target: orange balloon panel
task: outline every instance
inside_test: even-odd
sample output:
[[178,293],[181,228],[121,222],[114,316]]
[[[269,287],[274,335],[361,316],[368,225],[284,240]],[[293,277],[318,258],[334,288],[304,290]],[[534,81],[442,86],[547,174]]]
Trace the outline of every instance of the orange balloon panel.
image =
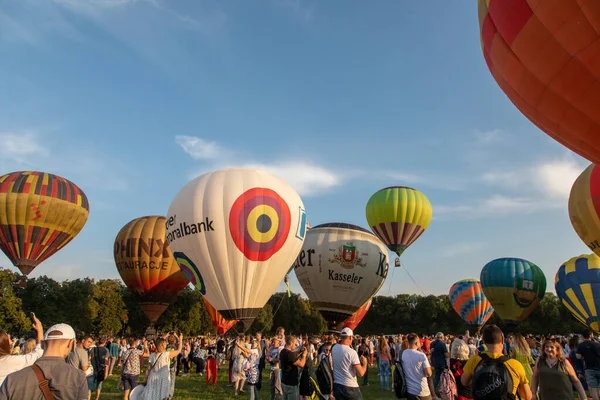
[[134,295],[142,310],[154,324],[168,306],[189,283],[188,279],[177,264],[166,241],[166,218],[161,216],[147,216],[133,220],[122,228],[115,239],[114,248],[114,257],[117,268],[125,284]]
[[214,326],[216,327],[219,334],[224,334],[232,328],[239,320],[228,320],[224,319],[222,315],[209,303],[207,299],[203,296],[204,303]]
[[348,327],[354,331],[360,323],[370,308],[372,303],[372,297],[362,306],[350,317],[343,323],[343,327]]
[[486,63],[499,86],[522,113],[541,129],[562,144],[581,155],[595,162],[600,162],[600,56],[600,1],[566,0],[479,0],[479,17],[482,47]]
[[0,176],[0,247],[13,264],[19,268],[23,274],[28,274],[38,265],[69,243],[83,228],[89,216],[89,205],[87,197],[77,185],[61,177],[43,172],[21,171]]

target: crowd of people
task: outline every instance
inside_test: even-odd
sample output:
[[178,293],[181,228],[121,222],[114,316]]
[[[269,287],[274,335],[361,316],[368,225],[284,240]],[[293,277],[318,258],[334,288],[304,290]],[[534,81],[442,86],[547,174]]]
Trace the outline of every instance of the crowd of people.
[[[337,334],[318,336],[286,335],[285,328],[278,328],[274,337],[266,338],[259,332],[253,336],[247,335],[185,338],[173,331],[157,337],[126,338],[84,336],[77,340],[74,330],[67,324],[54,325],[44,332],[41,322],[33,315],[33,327],[37,337],[29,339],[13,339],[4,331],[0,331],[0,399],[83,399],[100,398],[104,380],[115,373],[124,399],[165,400],[174,398],[176,379],[190,374],[205,375],[205,385],[217,385],[218,369],[226,369],[233,396],[247,395],[248,399],[268,398],[272,400],[308,400],[316,391],[321,399],[362,400],[361,386],[369,385],[369,369],[378,375],[381,391],[397,390],[401,381],[407,400],[483,400],[488,398],[562,400],[587,397],[586,389],[594,400],[598,400],[600,381],[600,345],[590,332],[566,337],[512,334],[507,336],[495,325],[486,326],[479,335],[445,335],[440,332],[434,335],[357,336],[347,327]],[[269,379],[263,383],[263,375]]]

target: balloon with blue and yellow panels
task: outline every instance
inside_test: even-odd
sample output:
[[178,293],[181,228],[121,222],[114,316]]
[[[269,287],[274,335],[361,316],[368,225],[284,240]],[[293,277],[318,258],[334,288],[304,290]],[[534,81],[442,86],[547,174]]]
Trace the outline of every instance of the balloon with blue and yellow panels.
[[183,187],[173,200],[168,211],[166,225],[166,235],[175,258],[192,283],[226,320],[241,320],[245,323],[251,323],[275,291],[302,248],[306,231],[306,214],[302,200],[295,190],[284,180],[266,171],[248,168],[230,168],[207,173],[196,178]]
[[505,324],[508,330],[512,330],[523,320],[528,317],[541,301],[546,291],[546,278],[542,270],[532,262],[518,258],[499,258],[488,263],[483,267],[480,277],[481,284],[484,294]]
[[555,279],[555,286],[556,292],[562,303],[572,314],[575,318],[596,332],[600,331],[598,312],[600,308],[600,258],[594,254],[589,254],[572,258],[559,267]]

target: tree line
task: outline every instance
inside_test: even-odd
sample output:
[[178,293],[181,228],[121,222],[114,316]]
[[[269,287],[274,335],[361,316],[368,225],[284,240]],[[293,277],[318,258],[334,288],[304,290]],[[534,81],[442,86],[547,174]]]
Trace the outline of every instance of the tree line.
[[[141,311],[132,295],[120,280],[97,280],[86,278],[58,282],[46,276],[29,279],[24,286],[18,275],[7,269],[0,268],[0,328],[15,334],[27,334],[31,327],[28,315],[33,311],[46,327],[62,322],[70,324],[77,332],[101,335],[116,335],[123,336],[143,334],[149,326],[149,321]],[[429,296],[402,294],[394,296],[374,296],[371,308],[356,330],[356,334],[392,334],[412,332],[432,334],[438,331],[457,334],[465,331],[467,325],[452,309],[447,295]],[[298,294],[274,293],[248,330],[252,333],[261,331],[267,334],[273,333],[280,326],[292,333],[320,334],[327,331],[327,324],[320,314],[309,302]],[[167,309],[157,322],[155,328],[162,331],[180,330],[186,335],[217,334],[199,292],[187,287]],[[541,303],[519,327],[522,332],[538,334],[563,334],[582,331],[585,327],[575,319],[554,294],[547,292]],[[243,325],[239,322],[229,333],[243,333]],[[489,322],[503,326],[500,318],[494,313]]]

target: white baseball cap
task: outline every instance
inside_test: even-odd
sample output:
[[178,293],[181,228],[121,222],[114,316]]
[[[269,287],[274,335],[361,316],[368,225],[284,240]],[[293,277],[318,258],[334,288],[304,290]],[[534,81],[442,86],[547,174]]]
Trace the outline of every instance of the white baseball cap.
[[353,336],[353,332],[350,328],[346,327],[342,329],[340,333],[340,336],[344,336],[349,337]]
[[47,331],[44,336],[44,340],[67,339],[75,339],[76,337],[75,333],[72,327],[67,324],[62,323],[51,326]]

